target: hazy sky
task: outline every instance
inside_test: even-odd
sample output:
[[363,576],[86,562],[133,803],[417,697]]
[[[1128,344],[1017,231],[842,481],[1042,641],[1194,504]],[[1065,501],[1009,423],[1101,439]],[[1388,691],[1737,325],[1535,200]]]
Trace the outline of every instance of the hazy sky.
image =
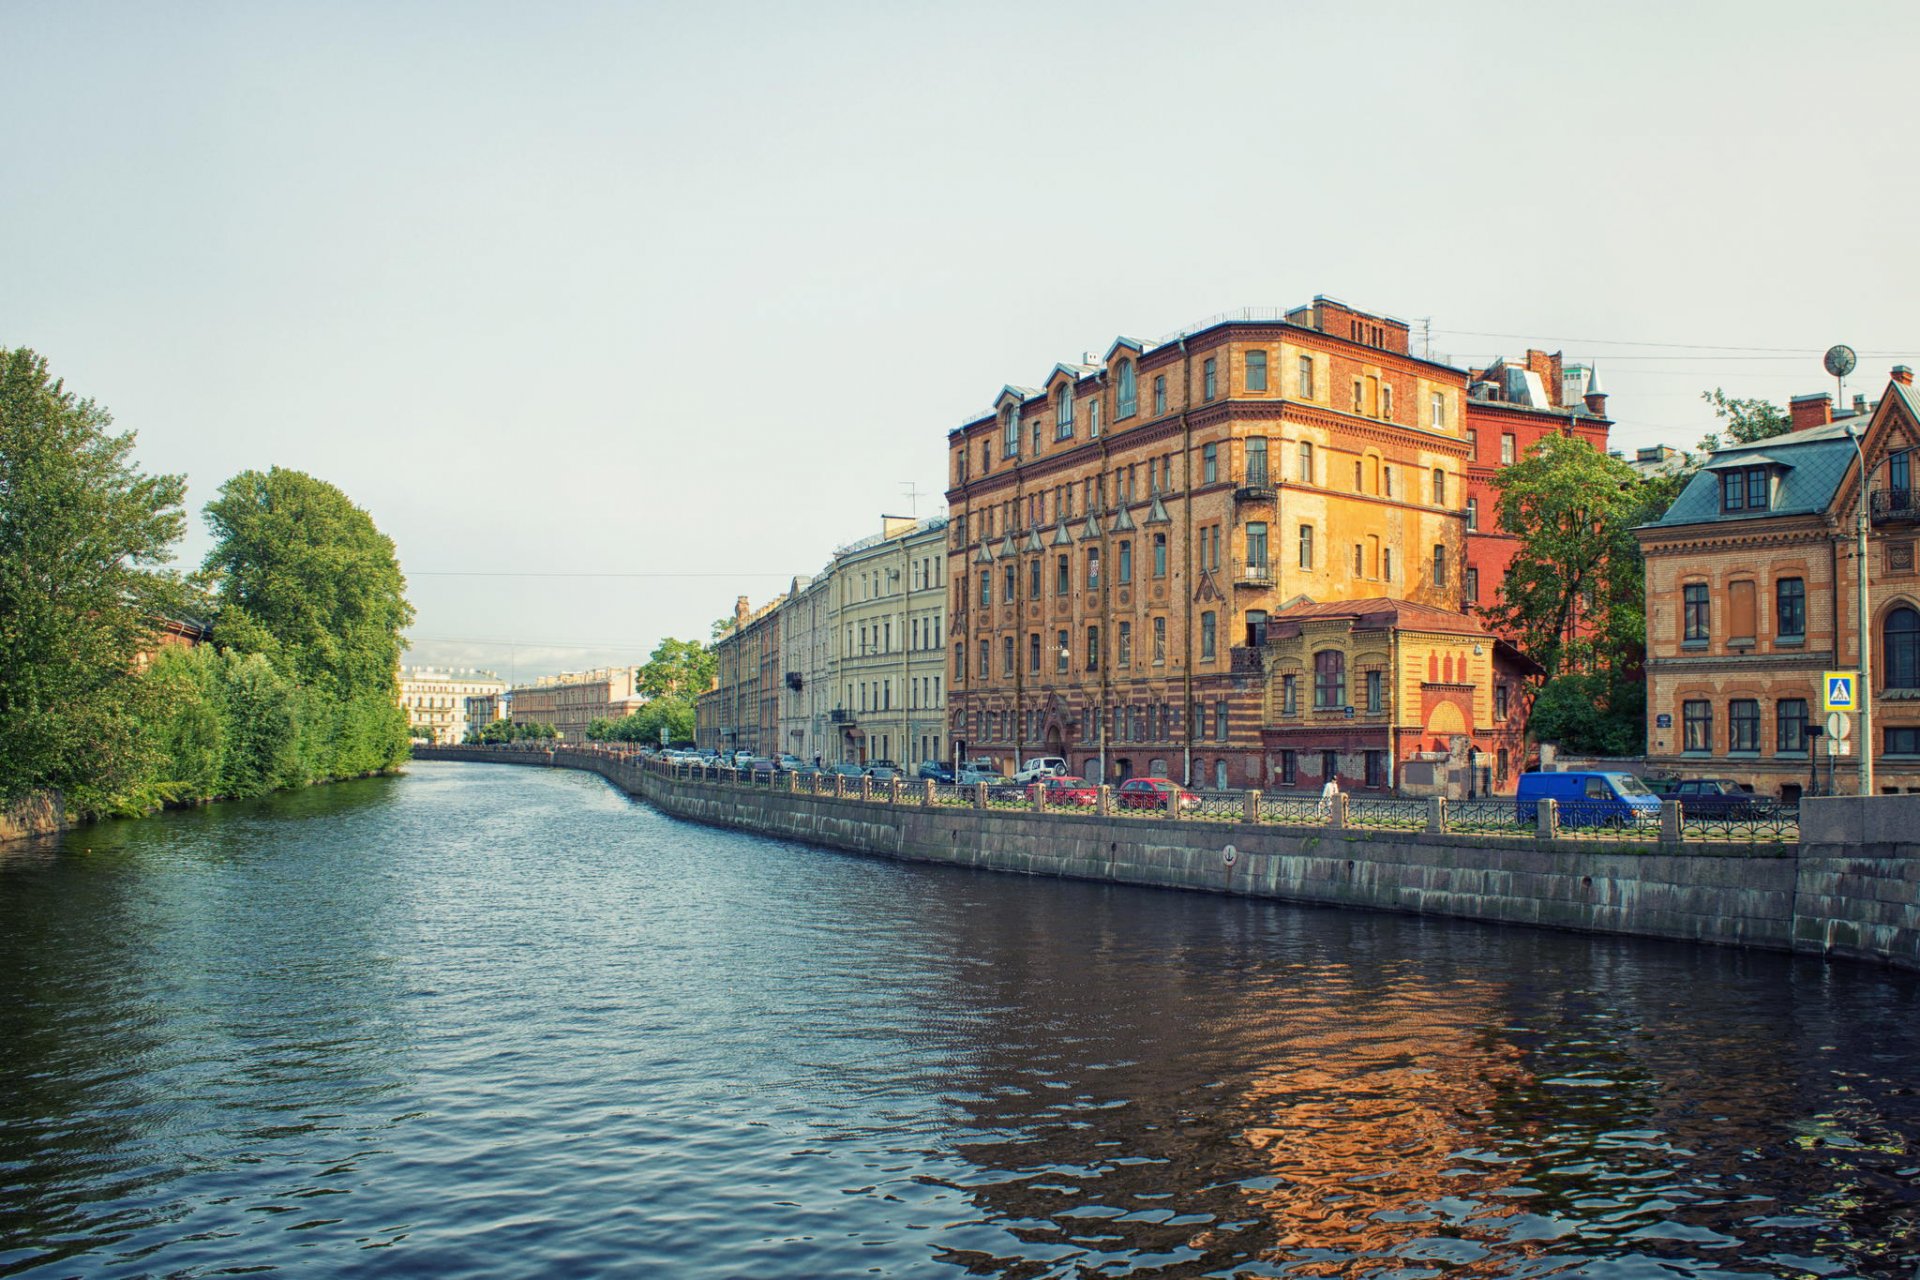
[[0,345],[30,345],[138,435],[143,465],[189,475],[195,561],[207,545],[196,511],[239,469],[285,464],[336,482],[396,540],[419,613],[414,661],[477,663],[520,674],[642,658],[662,634],[701,636],[741,592],[760,602],[943,480],[944,434],[1014,384],[1126,334],[1152,338],[1232,307],[1297,305],[1319,292],[1412,320],[1431,316],[1435,353],[1464,363],[1538,344],[1599,363],[1622,446],[1695,443],[1714,424],[1699,391],[1774,397],[1832,388],[1818,353],[1844,340],[1863,357],[1849,388],[1878,396],[1892,363],[1920,363],[1920,173],[1914,92],[1920,5],[1891,4],[780,4],[83,4],[0,0]]

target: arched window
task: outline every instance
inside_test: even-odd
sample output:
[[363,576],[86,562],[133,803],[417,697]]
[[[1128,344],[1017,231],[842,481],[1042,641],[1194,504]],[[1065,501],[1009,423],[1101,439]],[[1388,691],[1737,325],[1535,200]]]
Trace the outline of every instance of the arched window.
[[1885,675],[1883,687],[1893,689],[1920,688],[1920,614],[1910,607],[1902,606],[1891,611],[1884,621],[1882,638],[1884,671]]
[[1325,650],[1314,654],[1315,684],[1315,708],[1341,708],[1345,701],[1344,652],[1336,650]]
[[1116,418],[1122,418],[1133,415],[1137,410],[1137,390],[1135,364],[1129,359],[1123,359],[1118,366],[1116,390]]
[[1010,406],[1002,410],[1001,419],[1003,442],[1003,456],[1012,457],[1018,455],[1019,443],[1019,424],[1018,413]]
[[1072,436],[1074,424],[1073,417],[1073,399],[1071,386],[1063,385],[1056,390],[1055,401],[1056,439],[1065,439]]

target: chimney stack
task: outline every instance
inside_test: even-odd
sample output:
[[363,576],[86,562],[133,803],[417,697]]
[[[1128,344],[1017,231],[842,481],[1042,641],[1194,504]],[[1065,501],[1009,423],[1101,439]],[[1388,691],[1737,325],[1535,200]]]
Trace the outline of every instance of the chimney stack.
[[751,611],[749,597],[745,595],[737,596],[734,614],[736,624],[743,626],[750,617]]
[[1799,431],[1830,424],[1832,420],[1832,396],[1826,392],[1792,397],[1789,406],[1793,431]]
[[1907,365],[1895,365],[1892,370],[1891,377],[1893,381],[1905,386],[1911,386],[1913,382],[1913,370]]

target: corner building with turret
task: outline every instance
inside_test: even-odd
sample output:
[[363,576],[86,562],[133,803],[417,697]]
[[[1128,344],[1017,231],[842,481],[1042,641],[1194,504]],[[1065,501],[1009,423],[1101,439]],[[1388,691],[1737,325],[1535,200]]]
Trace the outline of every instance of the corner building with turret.
[[[1099,362],[1056,364],[1040,386],[1005,386],[988,412],[948,434],[949,736],[955,757],[992,760],[1004,770],[1033,755],[1064,757],[1072,770],[1096,781],[1157,774],[1202,787],[1277,786],[1279,765],[1262,746],[1267,621],[1292,603],[1389,598],[1456,612],[1462,607],[1467,535],[1466,370],[1413,355],[1406,323],[1317,296],[1311,304],[1265,318],[1224,317],[1155,343],[1118,338]],[[1352,707],[1326,707],[1327,730],[1337,738]],[[1343,786],[1366,787],[1358,767],[1337,766]]]

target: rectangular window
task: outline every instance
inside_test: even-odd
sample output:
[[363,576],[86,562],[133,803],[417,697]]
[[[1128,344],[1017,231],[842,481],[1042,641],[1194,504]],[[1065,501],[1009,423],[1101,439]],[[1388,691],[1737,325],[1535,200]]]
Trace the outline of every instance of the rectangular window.
[[1728,622],[1730,643],[1752,643],[1757,632],[1756,585],[1752,580],[1739,580],[1728,583]]
[[1056,634],[1056,662],[1055,669],[1057,673],[1063,674],[1067,673],[1070,659],[1069,634],[1066,630],[1058,630]]
[[1266,486],[1268,482],[1267,451],[1268,441],[1262,437],[1253,437],[1246,440],[1245,445],[1246,476],[1245,483],[1250,486]]
[[991,676],[990,663],[991,650],[987,642],[983,640],[978,647],[979,667],[979,676],[984,679]]
[[1267,570],[1268,561],[1267,525],[1263,522],[1250,522],[1247,526],[1247,562],[1249,569],[1263,573]]
[[1287,674],[1282,677],[1282,700],[1281,715],[1286,716],[1295,716],[1298,710],[1297,697],[1297,677],[1293,674]]
[[1164,665],[1166,658],[1166,617],[1155,617],[1152,621],[1152,662],[1156,665]]
[[1884,753],[1890,755],[1913,755],[1920,754],[1920,728],[1904,727],[1890,727],[1885,730],[1884,743]]
[[1707,585],[1703,583],[1692,583],[1683,585],[1683,643],[1693,643],[1704,644],[1710,637],[1710,608]]
[[1760,729],[1760,704],[1756,699],[1737,699],[1729,701],[1729,752],[1758,752]]
[[1324,650],[1314,655],[1315,676],[1314,705],[1316,709],[1338,709],[1345,705],[1344,654],[1337,650]]
[[1470,461],[1477,461],[1477,428],[1468,428],[1465,434],[1468,446],[1468,457]]
[[1298,393],[1301,399],[1315,399],[1314,378],[1314,366],[1311,356],[1303,354],[1298,357]]
[[1381,750],[1370,750],[1365,751],[1365,785],[1370,788],[1383,788],[1386,784],[1386,753]]
[[1214,658],[1216,650],[1216,614],[1212,611],[1206,611],[1201,614],[1201,642],[1200,659],[1207,660]]
[[1168,558],[1168,550],[1167,537],[1164,533],[1155,533],[1153,537],[1153,577],[1157,579],[1163,579],[1167,576]]
[[1221,742],[1226,742],[1229,738],[1229,710],[1228,703],[1224,698],[1216,701],[1215,718],[1215,740]]
[[1245,357],[1245,385],[1247,390],[1263,392],[1267,390],[1267,353],[1263,351],[1248,351]]
[[1314,480],[1314,447],[1312,441],[1300,440],[1297,447],[1298,461],[1298,480],[1304,484],[1312,484]]
[[1212,484],[1218,482],[1218,446],[1214,444],[1208,444],[1203,447],[1203,484]]
[[1466,507],[1466,522],[1468,531],[1476,531],[1478,527],[1478,499],[1469,496]]
[[1383,673],[1375,670],[1366,672],[1367,708],[1368,712],[1377,713],[1383,709]]
[[1014,638],[1010,635],[1002,638],[1002,673],[1004,677],[1011,677],[1014,673],[1015,652],[1014,647]]
[[1443,393],[1433,392],[1430,398],[1431,415],[1430,420],[1430,426],[1435,430],[1445,429],[1445,397]]
[[1298,527],[1298,568],[1310,570],[1314,567],[1313,529],[1311,525],[1303,524]]
[[1393,578],[1393,548],[1389,546],[1382,549],[1382,579],[1390,582]]
[[1085,580],[1086,588],[1090,590],[1098,590],[1100,582],[1099,547],[1095,546],[1086,549],[1086,575]]
[[1501,436],[1500,453],[1500,465],[1512,465],[1515,461],[1515,436],[1510,433],[1506,433]]
[[1002,600],[1011,604],[1016,598],[1017,584],[1016,574],[1014,565],[1008,565],[1004,567],[1002,576],[1003,582]]
[[1381,417],[1389,421],[1393,420],[1393,387],[1389,384],[1383,384],[1380,389],[1381,398],[1380,403]]
[[1125,585],[1130,584],[1132,577],[1132,553],[1130,540],[1121,540],[1118,545],[1118,552],[1115,582],[1119,585]]
[[1297,751],[1290,749],[1285,749],[1280,752],[1279,773],[1279,781],[1285,785],[1296,785],[1298,776]]
[[1101,433],[1102,425],[1101,420],[1102,400],[1095,398],[1088,401],[1088,414],[1089,434],[1090,438],[1097,438]]
[[1806,598],[1804,581],[1799,578],[1786,578],[1776,581],[1776,640],[1804,640],[1806,624]]
[[1435,505],[1444,506],[1446,502],[1446,472],[1440,468],[1435,468],[1432,473],[1432,500]]
[[1038,633],[1029,633],[1029,639],[1028,670],[1029,674],[1038,674],[1041,662],[1040,645],[1040,637]]
[[1122,620],[1117,624],[1116,641],[1116,666],[1123,669],[1131,667],[1131,622]]
[[1089,671],[1095,671],[1099,669],[1099,627],[1095,625],[1089,625],[1086,631],[1085,669]]
[[1042,573],[1042,564],[1040,558],[1035,557],[1029,561],[1029,587],[1028,598],[1036,600],[1041,597]]
[[1769,505],[1770,474],[1765,468],[1748,470],[1747,475],[1747,506],[1749,510],[1769,510]]
[[1203,400],[1209,402],[1216,398],[1217,390],[1217,363],[1215,359],[1209,358],[1203,362]]
[[1061,553],[1056,555],[1055,591],[1057,596],[1066,596],[1070,590],[1070,564],[1068,554]]
[[1710,702],[1703,700],[1690,700],[1683,703],[1682,711],[1683,729],[1683,751],[1693,753],[1712,753],[1712,710]]
[[1153,383],[1153,411],[1155,415],[1164,415],[1167,411],[1167,384],[1165,375],[1157,375]]
[[1721,474],[1723,512],[1731,512],[1743,510],[1745,505],[1745,486],[1742,473],[1735,471]]
[[1781,699],[1776,704],[1776,750],[1780,752],[1804,752],[1807,748],[1806,730],[1808,719],[1808,702],[1804,699]]
[[1359,378],[1353,378],[1351,385],[1351,412],[1358,415],[1362,412],[1364,401],[1364,382]]
[[1435,545],[1433,549],[1433,559],[1432,578],[1434,587],[1443,588],[1447,585],[1448,577],[1448,566],[1445,545]]
[[1509,717],[1510,700],[1509,686],[1504,682],[1496,683],[1495,690],[1494,708],[1496,720],[1504,723]]
[[1464,586],[1463,593],[1466,600],[1470,603],[1477,603],[1479,599],[1479,572],[1477,568],[1470,566],[1464,570]]

